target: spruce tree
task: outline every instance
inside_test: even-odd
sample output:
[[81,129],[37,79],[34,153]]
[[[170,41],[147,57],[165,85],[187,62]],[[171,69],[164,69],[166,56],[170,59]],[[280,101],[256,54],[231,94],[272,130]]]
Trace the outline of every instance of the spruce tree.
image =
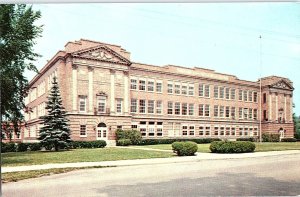
[[38,138],[41,142],[42,146],[49,150],[50,150],[54,147],[56,152],[61,147],[67,147],[67,143],[71,141],[70,136],[70,131],[67,118],[66,120],[66,114],[65,109],[62,105],[62,101],[56,77],[53,78],[52,87],[50,93],[48,97],[48,101],[46,104],[47,115],[40,117],[43,121],[44,126],[40,130],[39,138]]

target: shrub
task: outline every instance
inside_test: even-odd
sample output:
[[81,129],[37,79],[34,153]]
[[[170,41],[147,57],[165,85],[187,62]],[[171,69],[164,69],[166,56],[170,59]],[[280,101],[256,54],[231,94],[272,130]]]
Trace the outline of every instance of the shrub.
[[27,143],[18,143],[17,146],[17,152],[24,152],[28,150],[29,144]]
[[258,139],[252,138],[254,137],[250,137],[248,138],[237,138],[236,142],[237,141],[247,141],[254,142]]
[[295,138],[283,138],[282,137],[281,142],[297,142],[297,139]]
[[187,142],[176,142],[172,143],[172,148],[175,153],[179,156],[192,156],[197,152],[198,148],[197,144],[195,142],[189,141],[185,141]]
[[37,151],[41,150],[41,144],[39,143],[30,143],[29,146],[30,150],[33,151]]
[[263,133],[262,136],[263,142],[279,142],[280,138],[280,135],[279,134],[271,133]]
[[211,152],[216,153],[240,153],[253,152],[255,149],[255,145],[253,142],[245,141],[235,141],[237,142],[229,141],[222,141],[220,142],[213,142],[211,143],[210,148]]
[[170,139],[142,139],[140,143],[137,145],[148,145],[165,144],[172,144],[173,142],[188,141],[192,141],[198,144],[202,144],[211,143],[213,141],[221,141],[221,139],[217,138],[202,138],[198,139],[194,138],[190,139],[177,139],[174,138]]
[[16,152],[17,148],[15,144],[16,143],[5,143],[1,142],[1,151],[2,153],[9,152]]
[[131,145],[131,140],[129,139],[121,139],[117,141],[117,146],[127,146]]
[[69,147],[74,149],[79,148],[103,148],[107,145],[106,141],[102,140],[98,140],[94,141],[73,141],[69,143]]
[[116,132],[116,139],[117,141],[123,139],[128,139],[130,140],[132,145],[137,145],[141,143],[142,137],[140,132],[136,130],[124,130],[118,129]]

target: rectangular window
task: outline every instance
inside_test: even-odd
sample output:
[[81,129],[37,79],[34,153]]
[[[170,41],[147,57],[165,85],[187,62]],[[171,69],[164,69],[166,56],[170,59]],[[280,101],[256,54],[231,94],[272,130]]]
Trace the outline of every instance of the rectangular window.
[[187,103],[182,103],[182,115],[187,115]]
[[170,94],[174,93],[173,92],[173,84],[172,83],[168,83],[168,88],[167,92]]
[[234,136],[235,136],[235,127],[231,127],[231,135]]
[[181,95],[182,94],[183,95],[187,95],[187,85],[182,85]]
[[138,127],[137,125],[131,125],[131,128],[136,130]]
[[123,103],[122,99],[116,99],[116,112],[118,113],[122,113],[122,101]]
[[204,84],[199,84],[199,96],[202,97],[204,96]]
[[186,137],[187,133],[188,126],[182,126],[182,135],[185,135]]
[[231,118],[234,119],[235,119],[235,107],[231,107]]
[[214,98],[219,98],[219,87],[218,86],[214,86]]
[[229,136],[230,134],[230,127],[226,127],[226,135]]
[[230,107],[228,106],[226,106],[225,115],[226,118],[229,118],[230,116]]
[[194,104],[189,104],[189,115],[192,116],[194,115]]
[[163,101],[159,100],[157,101],[156,102],[156,113],[158,114],[162,114],[162,102]]
[[239,128],[239,135],[242,136],[243,136],[243,128]]
[[206,127],[205,128],[205,134],[206,136],[210,136],[211,132],[210,134],[210,127],[208,126]]
[[257,114],[258,116],[257,111],[258,113],[257,109],[253,109],[253,119],[256,120],[257,120]]
[[175,84],[175,89],[174,87],[175,91],[174,89],[175,94],[180,94],[180,84]]
[[219,135],[219,127],[214,127],[214,135],[217,136]]
[[157,128],[157,136],[163,136],[163,129],[161,128]]
[[253,96],[253,92],[251,91],[249,91],[248,94],[249,94],[248,97],[250,99],[248,99],[251,103],[253,100],[252,101]]
[[106,112],[105,108],[106,110],[106,97],[101,96],[99,97],[98,98],[98,102],[97,100],[98,104],[98,113],[105,113]]
[[131,79],[130,89],[132,90],[136,90],[137,88],[137,80],[135,79]]
[[248,99],[248,92],[249,91],[245,90],[243,92],[244,99],[243,97],[244,101],[246,101],[247,103]]
[[155,136],[155,128],[153,127],[149,127],[148,130],[148,136],[152,137]]
[[210,116],[210,105],[205,105],[205,116],[208,117]]
[[210,97],[210,85],[205,85],[205,97],[208,98]]
[[248,108],[244,108],[243,115],[244,115],[244,119],[248,119]]
[[205,127],[201,126],[199,128],[199,135],[202,136],[204,135],[204,128]]
[[175,115],[180,115],[180,103],[179,102],[175,102]]
[[168,102],[168,114],[173,114],[173,102]]
[[154,90],[154,81],[148,81],[148,85],[147,88],[149,92],[153,92]]
[[86,136],[86,125],[80,125],[80,136]]
[[194,85],[192,85],[190,84],[188,88],[189,90],[188,89],[188,94],[189,96],[193,96],[194,94]]
[[239,101],[242,101],[243,99],[243,90],[239,90]]
[[145,113],[146,101],[144,100],[139,100],[139,112],[141,113]]
[[139,90],[144,91],[146,90],[146,81],[144,80],[139,80]]
[[231,98],[229,99],[234,100],[235,100],[235,89],[231,89]]
[[154,113],[154,100],[148,100],[148,113]]
[[131,99],[131,108],[130,106],[131,113],[136,113],[137,111],[137,99]]
[[220,127],[220,134],[222,137],[225,133],[224,132],[225,128],[224,127]]
[[225,93],[226,99],[230,99],[230,90],[227,86],[227,88],[225,88]]
[[263,120],[267,121],[267,111],[265,109],[263,112]]
[[239,119],[243,119],[243,108],[239,108]]
[[251,121],[253,117],[252,114],[253,111],[252,110],[254,109],[250,108],[249,109],[249,118]]
[[220,106],[220,117],[223,118],[224,118],[224,109],[225,107],[224,106]]
[[146,128],[140,128],[140,131],[142,136],[146,136]]
[[265,92],[263,95],[263,103],[266,103],[267,97]]
[[258,97],[257,93],[258,92],[253,92],[253,102],[257,102],[257,95]]
[[219,113],[219,106],[218,105],[214,105],[214,117],[218,117]]
[[224,87],[220,87],[220,96],[219,94],[220,97],[218,98],[224,99]]
[[199,116],[204,116],[204,105],[203,104],[199,104]]
[[191,136],[195,135],[195,127],[193,126],[189,126],[189,135]]
[[82,112],[86,112],[86,96],[79,96],[79,111]]
[[156,82],[156,92],[161,93],[162,91],[162,82]]

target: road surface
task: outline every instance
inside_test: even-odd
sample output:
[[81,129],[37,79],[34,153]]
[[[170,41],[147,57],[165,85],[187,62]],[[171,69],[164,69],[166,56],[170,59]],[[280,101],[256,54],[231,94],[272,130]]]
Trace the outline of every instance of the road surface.
[[197,162],[192,162],[150,165],[132,166],[90,169],[89,169],[25,180],[14,183],[6,183],[2,185],[3,192],[3,196],[19,197],[66,196],[70,196],[74,197],[81,196],[125,197],[140,197],[147,196],[151,197],[162,196],[248,196],[283,196],[300,195],[300,154],[294,154],[292,155],[285,155],[254,158],[213,160],[208,160]]

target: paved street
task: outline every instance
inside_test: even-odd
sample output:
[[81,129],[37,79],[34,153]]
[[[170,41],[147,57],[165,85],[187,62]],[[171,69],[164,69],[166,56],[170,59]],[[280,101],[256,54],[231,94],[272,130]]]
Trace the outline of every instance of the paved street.
[[299,168],[300,158],[300,154],[294,154],[292,155],[285,155],[254,158],[232,159],[193,161],[178,163],[158,164],[134,166],[126,166],[96,169],[91,169],[75,171],[67,173],[26,180],[13,183],[5,183],[3,186],[3,196],[23,197],[30,196],[103,196],[173,196],[188,196],[233,195],[237,196],[242,195],[260,196],[296,195],[300,195],[300,172]]

